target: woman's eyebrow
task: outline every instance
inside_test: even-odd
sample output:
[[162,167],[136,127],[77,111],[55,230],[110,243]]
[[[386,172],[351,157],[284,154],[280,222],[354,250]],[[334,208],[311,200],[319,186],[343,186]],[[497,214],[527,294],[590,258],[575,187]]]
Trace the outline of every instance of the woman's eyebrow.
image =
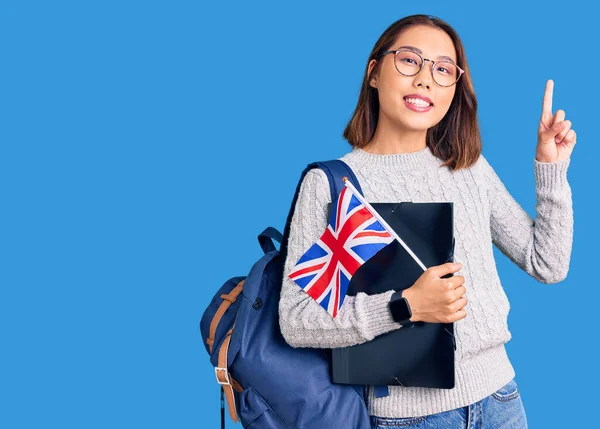
[[[419,49],[413,46],[402,46],[396,49],[408,49],[416,52],[421,55],[423,55],[423,52]],[[448,60],[454,63],[456,62],[451,58],[452,57],[442,55],[437,57],[438,60],[442,60],[443,59]]]

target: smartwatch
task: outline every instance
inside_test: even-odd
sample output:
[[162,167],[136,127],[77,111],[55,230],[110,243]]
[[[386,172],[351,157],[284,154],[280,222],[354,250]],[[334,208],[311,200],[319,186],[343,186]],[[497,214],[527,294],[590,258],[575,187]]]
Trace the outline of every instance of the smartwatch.
[[412,316],[412,312],[409,304],[406,298],[402,296],[403,289],[402,291],[397,291],[392,294],[390,301],[388,305],[394,321],[403,325],[409,325],[413,323],[409,320]]

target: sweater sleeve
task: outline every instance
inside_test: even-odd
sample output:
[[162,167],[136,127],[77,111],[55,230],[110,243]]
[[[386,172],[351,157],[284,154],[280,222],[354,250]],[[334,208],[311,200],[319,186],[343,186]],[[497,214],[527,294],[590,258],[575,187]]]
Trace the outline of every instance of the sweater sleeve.
[[534,172],[537,203],[535,220],[517,203],[488,162],[482,155],[482,165],[487,182],[491,208],[490,217],[492,240],[499,250],[531,276],[543,283],[556,283],[565,279],[569,269],[573,237],[573,221],[572,194],[567,179],[567,171],[571,158],[551,163],[543,163],[534,158]]
[[288,276],[299,259],[320,237],[327,227],[327,204],[331,202],[331,198],[327,175],[320,169],[312,169],[306,175],[301,185],[290,227],[287,256],[284,265],[282,287],[279,305],[279,319],[281,332],[287,343],[294,347],[335,348],[351,346],[369,341],[379,335],[403,327],[394,321],[388,306],[393,290],[378,294],[370,295],[361,292],[354,296],[347,295],[335,319],[318,303]]

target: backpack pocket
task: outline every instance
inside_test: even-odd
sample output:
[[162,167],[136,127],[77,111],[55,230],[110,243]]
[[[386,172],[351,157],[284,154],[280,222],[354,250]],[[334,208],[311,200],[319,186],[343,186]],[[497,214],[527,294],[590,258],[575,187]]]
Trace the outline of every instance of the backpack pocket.
[[238,414],[241,422],[244,428],[259,429],[286,429],[285,426],[271,408],[257,391],[250,386],[240,394]]

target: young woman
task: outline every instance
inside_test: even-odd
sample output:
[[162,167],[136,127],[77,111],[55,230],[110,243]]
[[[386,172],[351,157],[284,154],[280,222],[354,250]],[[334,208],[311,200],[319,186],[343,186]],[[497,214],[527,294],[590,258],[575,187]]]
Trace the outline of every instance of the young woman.
[[[576,136],[562,109],[552,114],[553,81],[547,80],[533,168],[535,177],[537,201],[535,222],[512,197],[483,155],[477,116],[477,104],[463,46],[456,32],[444,21],[428,15],[412,15],[393,23],[381,36],[370,54],[356,110],[343,134],[353,149],[340,158],[352,168],[368,202],[412,201],[417,202],[454,201],[455,243],[454,259],[462,265],[446,264],[428,268],[412,287],[403,291],[413,313],[411,320],[438,323],[455,322],[456,351],[455,356],[456,386],[452,389],[389,386],[388,396],[377,397],[371,387],[366,398],[373,428],[413,427],[430,428],[464,428],[483,424],[487,427],[527,428],[526,414],[504,344],[512,338],[506,324],[510,306],[497,272],[493,254],[492,243],[528,274],[543,283],[557,283],[567,276],[571,252],[573,228],[572,196],[566,173]],[[331,202],[327,177],[321,169],[313,169],[304,177],[291,224],[279,310],[281,331],[287,342],[294,347],[336,348],[359,344],[403,326],[393,318],[388,305],[394,290],[372,296],[362,293],[347,298],[335,319],[288,276],[297,261],[320,236],[327,226],[327,204]],[[441,278],[449,272],[456,273],[452,278]]]

